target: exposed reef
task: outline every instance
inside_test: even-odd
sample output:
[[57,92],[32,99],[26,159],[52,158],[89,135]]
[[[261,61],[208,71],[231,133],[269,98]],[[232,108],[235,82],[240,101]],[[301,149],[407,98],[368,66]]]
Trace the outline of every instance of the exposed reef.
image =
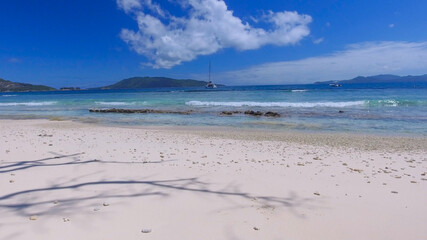
[[[196,112],[194,110],[180,111],[165,110],[149,109],[123,109],[111,108],[109,109],[89,109],[89,112],[100,113],[119,113],[132,114],[134,113],[147,114],[151,113],[156,114],[179,114],[188,115]],[[278,113],[269,111],[264,113],[265,112],[258,111],[248,110],[243,112],[241,111],[223,111],[219,113],[219,115],[224,116],[231,116],[234,114],[243,114],[253,116],[278,117],[282,116]]]

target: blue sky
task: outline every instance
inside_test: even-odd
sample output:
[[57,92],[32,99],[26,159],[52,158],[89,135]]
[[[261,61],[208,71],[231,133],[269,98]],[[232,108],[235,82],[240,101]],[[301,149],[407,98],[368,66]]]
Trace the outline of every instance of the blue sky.
[[131,76],[161,76],[207,80],[208,61],[212,60],[214,81],[230,85],[307,83],[324,80],[348,79],[360,75],[372,75],[384,73],[403,75],[427,74],[427,0],[398,1],[394,0],[325,1],[281,0],[260,1],[256,0],[181,0],[177,1],[167,0],[44,0],[40,1],[26,0],[0,1],[0,78],[16,81],[49,85],[54,87],[71,86],[91,87],[107,85]]

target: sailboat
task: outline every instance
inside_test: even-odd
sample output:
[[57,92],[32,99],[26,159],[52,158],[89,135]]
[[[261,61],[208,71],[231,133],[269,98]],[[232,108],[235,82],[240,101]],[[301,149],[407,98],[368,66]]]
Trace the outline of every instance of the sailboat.
[[205,86],[205,88],[210,89],[214,89],[218,87],[211,81],[211,62],[209,62],[209,80],[208,82]]

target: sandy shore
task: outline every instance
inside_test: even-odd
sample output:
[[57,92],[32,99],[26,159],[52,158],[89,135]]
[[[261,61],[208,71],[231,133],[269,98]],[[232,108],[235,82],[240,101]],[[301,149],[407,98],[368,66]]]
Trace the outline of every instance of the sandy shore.
[[314,134],[206,129],[197,130],[160,128],[121,128],[78,123],[41,120],[0,120],[0,239],[216,239],[386,239],[427,239],[427,139],[334,134]]

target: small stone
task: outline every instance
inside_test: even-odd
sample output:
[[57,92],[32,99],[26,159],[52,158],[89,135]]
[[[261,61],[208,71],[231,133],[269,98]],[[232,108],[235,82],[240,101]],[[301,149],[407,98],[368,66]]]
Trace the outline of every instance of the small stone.
[[398,192],[396,191],[391,191],[391,193],[398,194]]
[[53,204],[56,204],[54,205],[58,204],[58,202],[56,199],[54,202],[53,200]]
[[95,212],[100,210],[100,208],[94,208],[93,211],[95,211]]
[[254,230],[258,231],[260,229],[257,227],[253,227]]
[[71,220],[68,218],[63,218],[63,222],[69,222]]
[[316,192],[315,192],[312,194],[319,196],[320,196],[320,193]]
[[103,203],[103,206],[109,206],[111,204],[107,203]]
[[12,183],[16,182],[13,180],[8,181],[11,183]]
[[153,230],[149,229],[142,229],[141,232],[144,233],[149,233]]
[[38,216],[36,215],[32,215],[32,217],[31,215],[29,219],[32,220],[37,220]]

